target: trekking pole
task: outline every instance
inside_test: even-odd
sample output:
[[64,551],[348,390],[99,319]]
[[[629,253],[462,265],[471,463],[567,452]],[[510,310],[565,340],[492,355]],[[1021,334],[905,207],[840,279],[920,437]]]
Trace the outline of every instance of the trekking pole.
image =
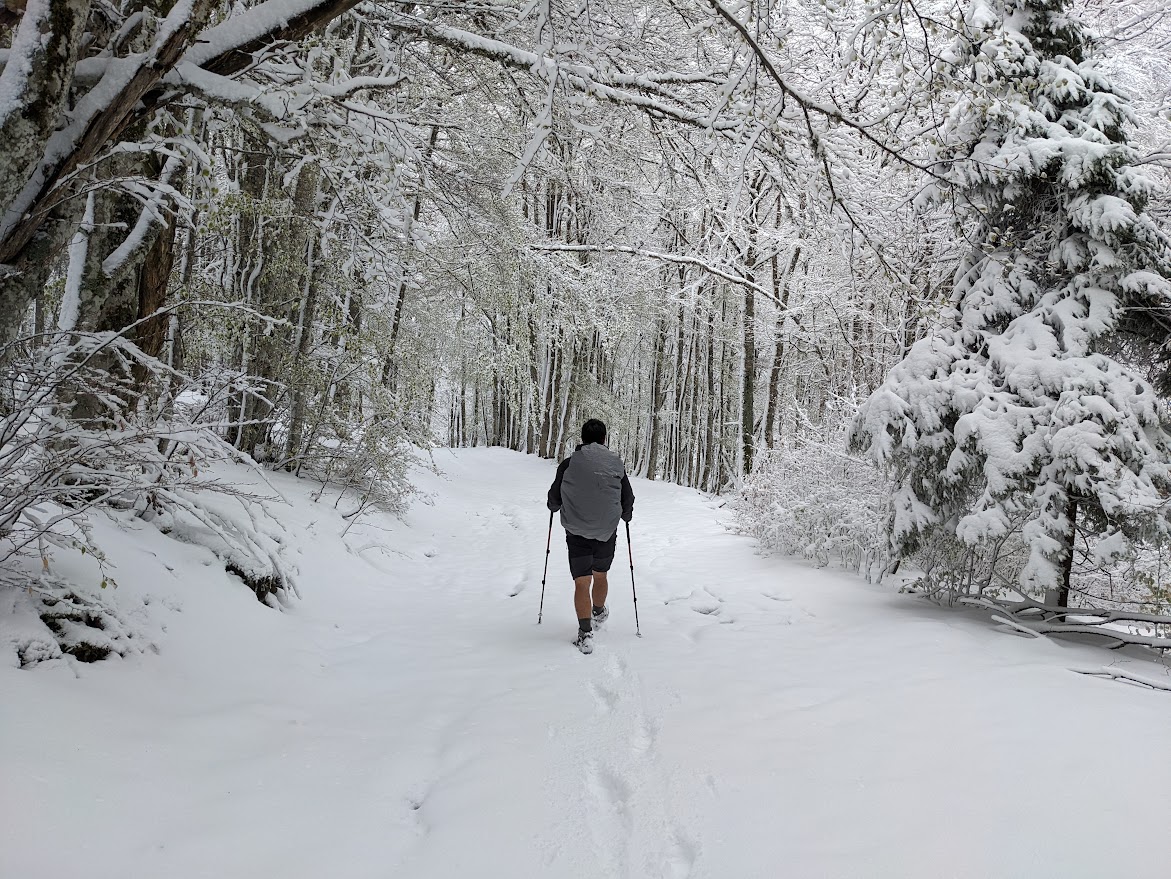
[[630,562],[630,566],[634,607],[634,612],[636,623],[636,636],[641,638],[637,606],[637,594],[635,586],[634,570],[632,552],[630,541],[630,527],[629,522],[626,522],[626,530],[628,546],[628,555]]
[[543,601],[545,590],[545,586],[547,575],[547,570],[551,544],[551,533],[554,511],[550,511],[549,530],[547,541],[546,557],[541,587],[541,594],[538,621],[538,625],[541,624],[543,613]]

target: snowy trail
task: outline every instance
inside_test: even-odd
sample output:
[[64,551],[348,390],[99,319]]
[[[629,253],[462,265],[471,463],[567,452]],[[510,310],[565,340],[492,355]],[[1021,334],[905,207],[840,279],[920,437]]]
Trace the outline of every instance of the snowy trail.
[[[72,669],[0,670],[0,876],[335,877],[626,877],[740,879],[755,877],[1086,877],[1168,873],[1165,821],[1171,801],[1171,700],[1163,694],[1069,673],[1068,666],[1115,662],[1114,654],[1002,634],[969,615],[944,611],[841,574],[755,554],[751,541],[726,531],[727,513],[694,491],[638,480],[633,540],[643,639],[635,639],[624,539],[611,576],[611,616],[591,657],[569,646],[575,626],[562,531],[555,524],[543,626],[536,625],[552,463],[495,449],[436,453],[446,476],[427,480],[435,504],[414,506],[405,525],[382,519],[338,537],[345,524],[327,505],[307,502],[305,486],[286,479],[288,533],[300,542],[303,601],[276,615],[216,574],[202,553],[143,529],[124,538],[125,587],[180,595],[159,655]],[[163,574],[162,555],[179,574]]]

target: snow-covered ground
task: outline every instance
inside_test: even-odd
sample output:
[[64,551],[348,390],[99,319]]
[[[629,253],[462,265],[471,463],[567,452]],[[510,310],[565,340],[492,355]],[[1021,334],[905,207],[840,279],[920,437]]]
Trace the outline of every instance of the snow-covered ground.
[[635,480],[634,556],[643,639],[636,640],[624,541],[612,577],[611,618],[591,657],[569,646],[575,625],[562,531],[555,525],[543,626],[536,623],[548,515],[542,502],[555,465],[505,450],[437,452],[444,475],[421,480],[435,503],[416,505],[403,523],[377,517],[349,530],[329,501],[309,502],[310,484],[272,477],[291,502],[279,512],[297,556],[303,598],[284,614],[262,606],[204,550],[162,536],[150,526],[100,527],[118,567],[118,597],[151,621],[160,651],[89,665],[57,661],[26,670],[0,665],[0,877],[223,877],[453,879],[753,877],[1038,877],[1171,876],[1171,694],[1072,673],[1068,668],[1121,662],[1148,676],[1171,676],[1163,666],[1075,645],[1005,635],[971,614],[943,610],[844,574],[757,555],[750,540],[727,531],[728,511],[687,488]]

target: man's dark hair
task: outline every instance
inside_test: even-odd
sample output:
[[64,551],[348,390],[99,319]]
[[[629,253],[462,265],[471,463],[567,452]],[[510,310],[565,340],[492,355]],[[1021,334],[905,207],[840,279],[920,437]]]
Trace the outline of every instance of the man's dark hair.
[[581,436],[583,444],[597,443],[604,443],[606,439],[607,431],[606,425],[601,421],[597,419],[589,419],[584,424],[581,432]]

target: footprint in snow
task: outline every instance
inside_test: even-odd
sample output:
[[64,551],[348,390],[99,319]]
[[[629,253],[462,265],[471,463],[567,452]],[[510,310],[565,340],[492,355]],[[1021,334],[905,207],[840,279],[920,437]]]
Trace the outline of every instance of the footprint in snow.
[[694,612],[705,615],[714,615],[720,612],[724,599],[706,589],[697,589],[691,593],[689,607]]
[[671,846],[667,858],[671,879],[689,879],[692,875],[695,864],[699,854],[699,846],[679,827],[675,827],[671,840]]
[[632,751],[636,757],[643,757],[655,748],[658,732],[658,726],[644,717],[640,717],[637,722],[631,744]]
[[624,819],[628,818],[628,802],[632,792],[626,781],[613,771],[607,768],[591,765],[587,782],[589,788],[600,804],[615,812]]
[[625,877],[629,875],[628,851],[633,827],[633,819],[629,805],[631,790],[628,784],[612,770],[590,763],[584,780],[595,806],[587,811],[587,822],[603,867],[601,875]]
[[594,699],[600,713],[608,713],[613,710],[619,699],[619,694],[603,686],[590,682],[588,682],[587,687]]
[[425,836],[429,834],[431,829],[424,816],[423,808],[425,800],[424,796],[415,796],[407,798],[405,804],[408,808],[407,819],[414,830],[419,836]]
[[690,604],[690,609],[695,612],[702,615],[719,615],[720,607],[719,603],[708,601],[697,601]]

